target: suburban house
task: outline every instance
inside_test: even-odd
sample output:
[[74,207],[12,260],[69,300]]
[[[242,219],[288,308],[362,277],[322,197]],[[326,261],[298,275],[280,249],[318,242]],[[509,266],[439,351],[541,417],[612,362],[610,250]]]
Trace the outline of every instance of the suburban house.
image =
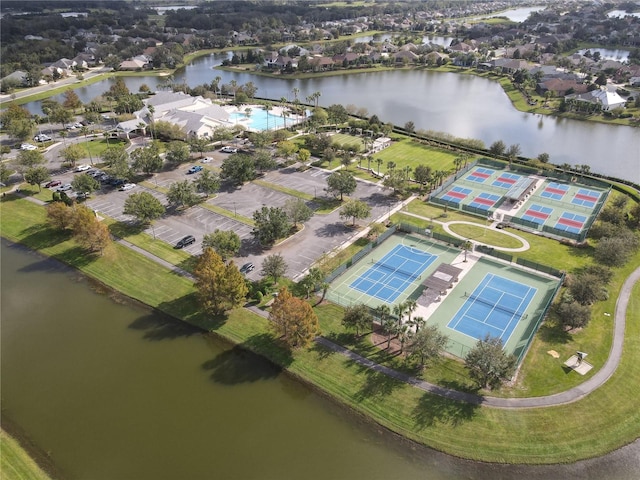
[[604,89],[597,89],[592,91],[581,94],[574,94],[566,97],[567,100],[572,100],[576,102],[583,102],[599,106],[602,111],[610,111],[616,108],[624,108],[626,101],[618,93],[609,91]]
[[150,66],[150,58],[144,55],[140,55],[124,61],[119,64],[118,69],[121,70],[137,70],[151,67]]

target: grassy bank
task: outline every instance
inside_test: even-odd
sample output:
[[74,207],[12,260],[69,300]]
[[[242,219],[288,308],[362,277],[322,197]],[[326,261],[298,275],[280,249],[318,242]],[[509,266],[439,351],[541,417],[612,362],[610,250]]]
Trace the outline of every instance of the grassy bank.
[[16,440],[3,430],[0,430],[0,442],[2,446],[0,449],[0,473],[3,480],[49,480],[52,478],[45,473]]
[[[518,463],[548,463],[567,462],[600,455],[635,440],[640,430],[640,411],[635,400],[640,376],[640,288],[636,286],[629,313],[625,343],[625,354],[617,371],[605,385],[577,403],[550,408],[514,410],[480,407],[446,400],[363,368],[340,355],[331,353],[320,346],[290,354],[275,343],[266,320],[244,309],[235,310],[224,318],[208,318],[198,312],[193,287],[189,281],[116,244],[102,257],[87,256],[67,236],[53,232],[46,226],[43,208],[9,194],[2,202],[1,235],[61,260],[111,287],[164,312],[219,334],[282,365],[292,374],[385,426],[416,441],[457,456],[487,461]],[[328,312],[326,322],[336,322],[335,313]],[[151,283],[155,289],[144,288]],[[617,290],[610,293],[615,297]]]

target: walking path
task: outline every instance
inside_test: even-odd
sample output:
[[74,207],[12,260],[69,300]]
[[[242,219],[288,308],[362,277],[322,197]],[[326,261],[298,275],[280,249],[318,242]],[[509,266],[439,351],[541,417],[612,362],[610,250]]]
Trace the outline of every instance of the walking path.
[[[360,355],[330,341],[323,337],[317,337],[315,342],[343,355],[363,366],[414,386],[420,389],[448,399],[486,406],[515,409],[520,408],[546,407],[559,405],[577,401],[600,387],[613,375],[619,364],[622,356],[628,304],[634,284],[640,280],[640,266],[625,281],[620,291],[615,309],[613,338],[609,356],[603,367],[592,377],[583,383],[564,392],[546,396],[522,398],[504,398],[476,395],[439,386],[419,379],[376,363]],[[191,274],[121,238],[118,242],[181,275],[194,279]],[[267,319],[268,313],[254,306],[245,308]],[[39,205],[46,205],[43,201],[19,194],[25,198]]]

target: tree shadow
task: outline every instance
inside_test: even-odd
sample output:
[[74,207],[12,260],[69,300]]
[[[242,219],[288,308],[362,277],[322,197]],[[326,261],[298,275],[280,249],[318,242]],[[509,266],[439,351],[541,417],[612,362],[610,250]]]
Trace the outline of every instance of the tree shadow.
[[393,390],[404,385],[404,382],[388,375],[374,370],[364,365],[352,361],[348,363],[354,364],[358,370],[359,374],[365,377],[364,383],[360,389],[355,395],[355,399],[359,401],[363,401],[367,399],[385,397],[391,394]]
[[245,257],[251,255],[258,255],[264,252],[265,248],[254,238],[242,238],[240,248],[238,252],[238,257]]
[[202,330],[198,328],[164,314],[154,311],[155,312],[140,317],[133,321],[127,328],[144,332],[143,338],[147,340],[157,341],[181,338],[187,338],[193,335],[202,333]]
[[375,192],[370,195],[366,197],[360,198],[365,202],[370,205],[379,207],[380,206],[388,206],[390,202],[393,202],[393,198],[386,194],[382,194],[378,192]]
[[318,359],[323,360],[330,357],[335,355],[338,352],[333,349],[328,348],[321,344],[314,342],[310,349],[314,353],[317,355]]
[[20,242],[35,250],[39,250],[51,247],[57,244],[70,239],[72,235],[70,231],[67,230],[63,231],[51,228],[46,224],[38,224],[27,227],[21,231],[21,238]]
[[422,429],[436,425],[437,423],[457,426],[464,422],[471,420],[475,415],[480,405],[464,402],[454,400],[430,393],[425,392],[420,399],[412,414],[417,428]]
[[184,321],[193,326],[201,329],[207,331],[215,330],[221,327],[226,321],[228,317],[226,314],[222,314],[214,316],[207,313],[201,310],[197,292],[193,292],[166,302],[162,302],[158,307],[159,310]]
[[343,223],[339,222],[337,223],[333,223],[325,224],[318,228],[314,230],[315,235],[321,237],[332,237],[342,235],[352,230],[346,227]]
[[553,344],[566,344],[570,342],[572,338],[569,332],[564,329],[562,325],[557,322],[545,322],[539,327],[538,334],[543,342]]
[[275,378],[281,373],[282,369],[276,365],[260,356],[240,346],[236,346],[222,352],[212,359],[207,361],[202,364],[201,368],[209,373],[209,378],[216,383],[226,385],[234,385],[244,383],[250,383],[262,380],[267,380]]

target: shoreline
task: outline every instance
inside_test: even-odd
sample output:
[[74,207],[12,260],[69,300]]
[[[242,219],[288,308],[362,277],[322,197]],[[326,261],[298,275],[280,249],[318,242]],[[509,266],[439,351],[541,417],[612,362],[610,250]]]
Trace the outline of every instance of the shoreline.
[[[516,465],[539,464],[557,464],[575,462],[583,459],[599,457],[616,450],[637,440],[637,432],[627,432],[631,435],[607,439],[612,444],[604,445],[596,445],[597,449],[575,450],[570,447],[558,455],[541,457],[518,451],[518,445],[512,445],[516,449],[511,452],[478,451],[466,442],[451,442],[451,431],[460,432],[467,424],[470,429],[485,428],[501,437],[493,441],[502,440],[502,433],[508,436],[514,422],[526,424],[527,419],[537,428],[535,424],[540,412],[548,412],[562,416],[567,406],[563,405],[543,409],[531,408],[508,412],[504,409],[487,407],[474,410],[479,418],[474,420],[476,414],[460,425],[453,425],[454,430],[450,430],[451,425],[443,424],[442,433],[436,431],[417,429],[408,422],[409,418],[400,419],[397,415],[409,416],[414,401],[406,396],[417,399],[422,398],[425,393],[418,393],[410,386],[397,387],[404,392],[398,405],[389,405],[386,412],[382,412],[377,409],[375,399],[371,402],[356,402],[349,390],[349,382],[358,381],[349,377],[342,378],[345,384],[338,378],[326,378],[317,367],[317,352],[295,352],[296,361],[286,369],[289,374],[311,385],[336,401],[388,430],[409,440],[433,449],[460,458],[488,463],[508,463]],[[230,342],[238,344],[243,343],[247,336],[260,331],[268,331],[268,325],[265,319],[258,321],[259,316],[253,315],[248,319],[242,312],[232,311],[225,322],[213,321],[195,323],[166,311],[160,310],[141,299],[127,294],[113,285],[106,283],[96,274],[101,271],[99,265],[91,271],[78,268],[64,261],[63,251],[48,253],[21,243],[19,235],[14,237],[5,230],[1,233],[4,237],[39,253],[65,263],[85,276],[114,290],[125,296],[172,317],[213,333]],[[276,345],[258,345],[251,350],[272,362],[282,366],[278,360],[282,358],[283,353]],[[610,379],[607,384],[578,402],[596,402],[596,407],[603,401],[594,397],[607,397],[607,386],[610,388],[615,379]],[[549,442],[548,434],[563,435],[563,429],[558,424],[558,431],[551,432],[547,427],[538,432],[530,432],[533,436],[531,442]],[[595,419],[587,425],[580,424],[576,426],[593,434],[599,428],[595,423],[606,420],[615,421],[615,415],[610,418]],[[437,399],[427,393],[429,402],[435,402],[439,405],[445,403],[455,409],[466,408],[457,402],[441,398]],[[340,358],[330,358],[323,361],[343,363]],[[632,362],[629,356],[634,354],[626,352],[627,361]],[[631,343],[631,333],[624,340]],[[351,375],[347,369],[343,375]],[[575,403],[571,405],[585,405],[585,403]],[[570,406],[568,411],[573,411],[574,406]],[[496,430],[496,422],[501,425]],[[558,437],[557,442],[564,441]],[[623,404],[623,412],[627,411]],[[466,433],[462,432],[462,440]],[[628,414],[619,412],[622,416]],[[526,448],[523,443],[520,448]],[[533,449],[539,448],[534,444]],[[42,225],[40,222],[33,225]],[[197,317],[192,320],[198,321]]]
[[[139,308],[148,309],[156,315],[161,315],[173,322],[185,323],[205,334],[212,334],[219,340],[233,346],[237,346],[252,352],[281,369],[282,373],[302,384],[349,414],[357,416],[357,421],[381,428],[395,441],[407,443],[412,449],[426,449],[439,455],[445,455],[470,464],[490,465],[518,469],[548,469],[561,466],[569,468],[592,462],[613,460],[620,455],[628,455],[633,458],[640,452],[640,437],[602,455],[566,462],[533,464],[527,463],[493,462],[475,459],[450,453],[419,442],[412,438],[392,429],[325,390],[306,377],[293,372],[267,357],[261,352],[240,344],[217,332],[208,330],[137,300],[57,258],[46,254],[39,250],[35,250],[25,244],[1,236],[2,240],[12,248],[19,248],[48,260],[57,262],[71,272],[79,273],[88,287],[121,303],[130,303]],[[57,480],[66,478],[48,454],[32,441],[27,432],[10,418],[5,415],[1,426],[5,433],[12,437],[37,465],[50,477]]]

